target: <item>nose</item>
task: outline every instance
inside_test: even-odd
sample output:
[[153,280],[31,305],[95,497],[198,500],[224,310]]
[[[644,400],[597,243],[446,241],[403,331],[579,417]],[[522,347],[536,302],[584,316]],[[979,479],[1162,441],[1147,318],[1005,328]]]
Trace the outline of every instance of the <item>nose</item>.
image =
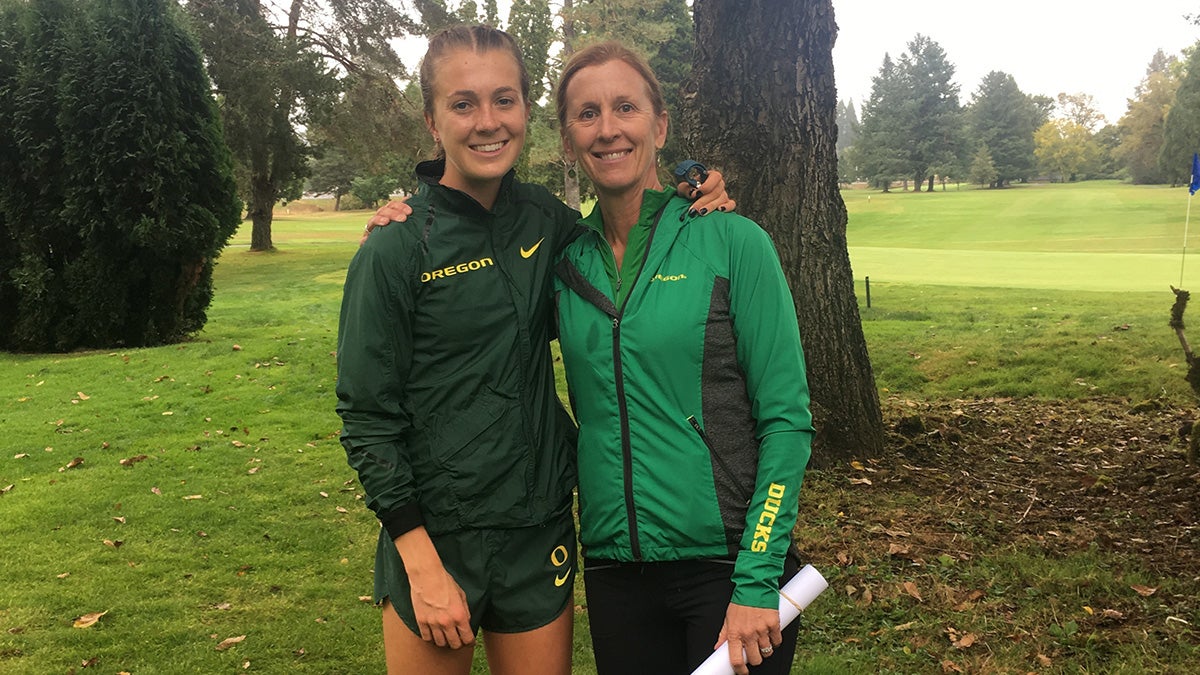
[[500,126],[498,117],[490,104],[486,104],[479,107],[475,122],[476,129],[483,133],[490,133],[496,131]]
[[610,140],[614,139],[619,135],[619,131],[615,116],[609,111],[602,111],[599,116],[599,120],[597,130],[598,135],[605,140]]

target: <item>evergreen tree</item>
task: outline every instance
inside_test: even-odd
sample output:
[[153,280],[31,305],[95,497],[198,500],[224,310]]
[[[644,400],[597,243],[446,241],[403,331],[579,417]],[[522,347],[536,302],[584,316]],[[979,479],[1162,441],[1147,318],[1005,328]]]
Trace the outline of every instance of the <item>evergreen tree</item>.
[[[1011,75],[998,71],[992,71],[986,75],[979,86],[967,111],[969,135],[973,142],[985,146],[996,176],[987,183],[996,188],[1012,181],[1023,181],[1032,176],[1036,166],[1033,138],[1039,113],[1033,102],[1019,88]],[[971,181],[976,182],[977,175],[973,164]]]
[[958,85],[952,82],[955,70],[940,45],[926,36],[918,34],[908,45],[908,52],[901,57],[900,68],[905,74],[909,104],[905,109],[909,113],[905,161],[907,173],[913,180],[915,189],[919,191],[921,182],[928,181],[928,191],[933,190],[934,174],[938,169],[947,170],[959,165],[963,149],[962,113],[958,98]]
[[999,173],[995,165],[992,154],[986,144],[981,144],[972,161],[969,173],[969,179],[974,183],[984,187],[996,187],[999,182]]
[[[26,350],[66,350],[84,346],[151,345],[178,339],[202,327],[212,294],[211,276],[216,257],[240,222],[240,209],[210,87],[196,45],[181,25],[177,7],[167,0],[65,0],[30,4],[31,31],[20,59],[31,89],[18,91],[19,100],[27,93],[49,105],[41,110],[40,132],[53,131],[54,145],[19,147],[16,164],[26,180],[1,186],[0,211],[14,233],[22,258],[13,275],[18,302],[15,319],[0,338],[7,347]],[[42,52],[48,31],[56,31],[62,48],[48,56]],[[18,120],[22,139],[33,129],[26,109]],[[42,180],[52,155],[57,181]],[[32,188],[38,201],[27,199]]]
[[889,56],[885,55],[878,74],[873,78],[871,95],[863,105],[863,114],[859,137],[853,147],[849,159],[872,185],[888,192],[892,181],[902,176],[905,171],[905,149],[912,105],[906,93],[908,88],[905,73],[899,69]]

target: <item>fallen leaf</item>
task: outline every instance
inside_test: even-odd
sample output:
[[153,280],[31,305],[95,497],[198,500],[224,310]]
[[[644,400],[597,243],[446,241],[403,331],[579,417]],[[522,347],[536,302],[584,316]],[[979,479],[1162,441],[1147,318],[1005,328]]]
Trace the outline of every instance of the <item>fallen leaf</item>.
[[238,344],[234,344],[233,346],[232,344],[232,350],[235,351],[241,351],[242,347]]
[[907,593],[918,601],[923,603],[923,600],[915,583],[910,581],[902,584],[904,590]]
[[865,466],[860,462],[856,460],[850,463],[851,467],[859,471],[865,471]]
[[916,625],[916,621],[911,621],[903,624],[898,625],[894,627],[894,631],[903,631],[908,630],[912,628]]
[[75,457],[66,464],[60,471],[64,471],[68,469],[72,469],[78,467],[84,463],[84,458],[80,457]]
[[323,491],[319,492],[319,495],[324,498],[328,498],[328,493],[327,493]]
[[1157,588],[1151,588],[1146,586],[1140,585],[1131,585],[1131,589],[1138,593],[1140,595],[1144,597],[1148,597],[1157,592]]
[[960,639],[952,643],[955,648],[960,649],[965,649],[972,646],[978,638],[977,634],[969,633]]
[[908,555],[911,550],[911,546],[903,546],[896,543],[890,543],[888,554],[892,556],[900,555],[901,556]]
[[245,443],[238,440],[234,440],[230,443],[235,447],[241,448],[246,447]]
[[116,549],[123,545],[123,540],[114,540],[104,539],[103,544],[112,548]]
[[86,614],[75,619],[72,627],[79,628],[86,628],[91,626],[98,622],[101,617],[107,614],[107,610],[103,612],[97,612]]
[[161,495],[162,493],[159,487],[151,487],[151,492],[157,495]]
[[85,660],[81,662],[81,668],[87,668],[94,665],[99,661],[99,657],[92,657],[92,658]]
[[943,660],[941,663],[942,673],[949,673],[953,672],[962,673],[964,672],[959,666],[951,661],[947,660]]
[[126,522],[126,518],[122,516],[117,516],[119,517],[113,517],[113,520],[121,524],[125,524]]
[[358,596],[358,600],[362,602],[369,603],[373,603],[373,597],[368,595],[364,595],[362,596]]
[[16,484],[10,484],[0,489],[0,495],[4,495],[13,490]]
[[865,588],[859,601],[858,602],[859,606],[864,607],[871,605],[873,601],[873,594],[869,587]]
[[77,396],[79,400],[89,400],[90,396],[87,395],[82,392],[77,392]]
[[247,471],[247,473],[252,475],[257,473],[258,472],[260,467],[255,466],[257,467],[253,467]]
[[848,481],[853,485],[871,485],[873,484],[871,480],[867,478],[852,478]]
[[1089,606],[1083,606],[1082,609],[1089,615],[1094,615],[1094,610]]
[[213,606],[214,609],[221,610],[230,610],[232,606],[231,603],[226,602],[224,603],[220,603]]
[[198,494],[194,494],[196,495],[191,495],[183,496],[182,499],[185,500],[192,500],[203,499],[202,495]]
[[1118,621],[1122,621],[1126,618],[1123,613],[1117,610],[1111,609],[1103,609],[1102,614],[1103,618]]
[[850,558],[847,551],[843,550],[836,553],[836,558],[839,564],[844,565],[848,565],[850,562]]
[[348,513],[347,509],[341,506],[336,506],[336,511],[340,513]]
[[70,572],[67,572],[57,575],[58,580],[59,579],[64,579],[70,576]]
[[26,453],[19,453],[13,456],[14,459],[20,459],[27,458],[29,455]]
[[240,636],[227,638],[221,641],[216,647],[216,651],[223,651],[245,640],[247,635],[242,635]]
[[1036,657],[1040,664],[1045,667],[1048,667],[1052,665],[1052,661],[1051,658],[1043,654],[1039,653]]
[[169,416],[173,415],[173,412],[171,411],[165,411],[161,413],[164,416]]
[[126,458],[119,460],[119,464],[126,466],[132,466],[137,463],[148,459],[148,455],[143,454],[135,456]]

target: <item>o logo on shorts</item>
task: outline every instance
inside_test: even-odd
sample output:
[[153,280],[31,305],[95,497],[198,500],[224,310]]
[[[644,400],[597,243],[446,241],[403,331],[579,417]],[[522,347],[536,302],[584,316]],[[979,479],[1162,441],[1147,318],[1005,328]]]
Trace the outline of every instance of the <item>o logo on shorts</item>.
[[566,547],[562,545],[558,545],[550,554],[550,561],[556,568],[563,565],[569,560],[569,553]]

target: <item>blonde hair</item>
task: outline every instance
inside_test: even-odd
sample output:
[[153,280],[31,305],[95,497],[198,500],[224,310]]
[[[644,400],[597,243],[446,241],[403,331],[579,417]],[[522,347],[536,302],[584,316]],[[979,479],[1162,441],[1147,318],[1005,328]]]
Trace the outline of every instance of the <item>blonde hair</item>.
[[555,105],[560,128],[566,128],[566,93],[569,83],[578,72],[588,67],[602,65],[611,61],[620,61],[628,65],[638,73],[646,84],[655,115],[659,115],[666,111],[666,107],[659,82],[646,60],[634,51],[616,41],[606,41],[585,48],[573,54],[564,67],[555,94]]

